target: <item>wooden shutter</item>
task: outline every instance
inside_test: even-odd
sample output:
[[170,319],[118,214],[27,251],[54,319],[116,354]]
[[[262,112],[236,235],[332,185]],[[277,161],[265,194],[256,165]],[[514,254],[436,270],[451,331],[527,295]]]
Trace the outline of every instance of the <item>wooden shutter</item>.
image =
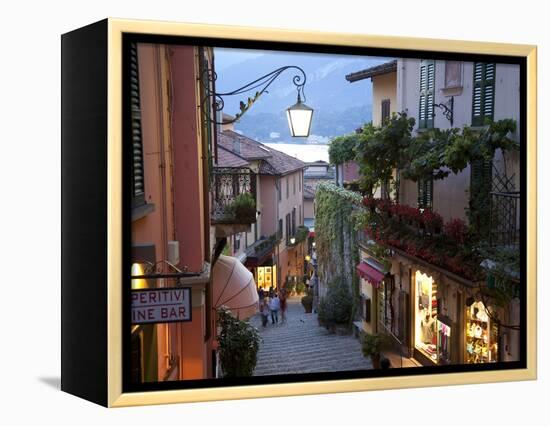
[[472,114],[472,125],[477,126],[483,126],[486,118],[493,119],[494,113],[494,99],[495,77],[496,65],[493,63],[484,63],[476,62],[474,64],[473,77],[473,91]]
[[493,174],[492,176],[493,164],[492,158],[488,160],[476,160],[471,162],[470,167],[471,171],[470,178],[470,202],[471,220],[473,220],[473,225],[477,228],[479,232],[487,232],[490,221],[488,214],[490,208]]
[[433,178],[429,179],[420,179],[418,182],[418,208],[429,209],[433,208]]
[[383,123],[390,118],[390,99],[385,99],[381,101],[381,123]]
[[130,93],[131,115],[132,159],[131,165],[132,167],[133,207],[145,203],[144,180],[143,149],[142,134],[142,122],[140,104],[139,71],[138,64],[138,52],[136,43],[132,43],[130,47]]
[[420,67],[420,87],[419,110],[419,128],[432,128],[434,123],[433,118],[434,91],[435,87],[435,61],[431,60],[422,60]]

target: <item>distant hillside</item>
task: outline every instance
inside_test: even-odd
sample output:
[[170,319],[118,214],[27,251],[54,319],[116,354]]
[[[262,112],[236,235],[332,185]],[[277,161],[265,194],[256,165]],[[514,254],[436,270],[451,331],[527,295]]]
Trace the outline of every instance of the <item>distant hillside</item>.
[[[386,61],[386,59],[352,56],[309,54],[286,52],[273,52],[235,63],[234,58],[230,58],[226,49],[216,60],[216,66],[220,69],[215,90],[219,93],[235,89],[273,70],[286,65],[297,65],[304,69],[308,78],[305,88],[306,104],[315,109],[311,134],[329,138],[352,131],[371,119],[371,85],[369,80],[351,83],[345,80],[345,75]],[[250,136],[264,141],[277,140],[270,137],[279,135],[279,140],[292,142],[288,129],[285,110],[296,102],[296,89],[291,80],[297,73],[293,70],[287,70],[272,84],[268,90],[234,127]],[[254,94],[250,93],[226,98],[224,112],[230,114],[235,114],[239,109],[239,102]]]
[[[289,143],[303,143],[302,138],[291,138],[285,111],[282,111],[277,114],[273,113],[264,113],[254,114],[251,112],[245,114],[241,120],[235,124],[235,129],[250,137],[263,142],[272,142],[283,141]],[[371,109],[364,106],[362,107],[354,107],[339,111],[315,110],[312,123],[311,135],[320,136],[331,139],[336,136],[352,132],[366,122],[371,120]]]

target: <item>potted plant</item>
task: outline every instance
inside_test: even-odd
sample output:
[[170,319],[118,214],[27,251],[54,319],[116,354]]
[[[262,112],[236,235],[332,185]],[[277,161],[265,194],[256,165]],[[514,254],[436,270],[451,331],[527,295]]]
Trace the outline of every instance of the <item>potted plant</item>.
[[303,294],[306,288],[305,284],[302,282],[298,282],[296,285],[295,290],[297,295],[299,295]]
[[253,197],[250,193],[243,193],[236,196],[234,200],[226,206],[224,212],[226,217],[228,217],[234,220],[239,223],[254,223],[256,220],[256,202]]
[[295,285],[293,282],[289,281],[287,281],[284,287],[286,291],[289,296],[294,294],[295,290]]
[[381,353],[388,345],[388,339],[385,335],[381,334],[370,334],[364,333],[362,340],[362,352],[365,357],[370,357],[372,362],[373,368],[378,369],[380,368]]
[[218,326],[220,330],[218,337],[220,361],[222,370],[224,377],[247,377],[252,376],[257,362],[257,356],[261,339],[257,329],[245,321],[240,320],[232,316],[230,310],[225,307],[220,307],[217,311]]
[[320,300],[318,310],[318,320],[320,325],[325,327],[330,332],[336,332],[339,334],[349,334],[351,321],[353,304],[353,299],[347,284],[341,279],[335,279],[329,286],[326,296]]
[[301,298],[301,303],[303,306],[305,310],[305,313],[310,313],[312,312],[313,302],[313,296],[310,291],[306,295]]

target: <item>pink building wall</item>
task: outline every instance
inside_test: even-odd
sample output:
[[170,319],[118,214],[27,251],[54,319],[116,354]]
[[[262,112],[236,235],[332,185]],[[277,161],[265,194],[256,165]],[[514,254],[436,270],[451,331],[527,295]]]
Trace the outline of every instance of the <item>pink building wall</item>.
[[276,178],[272,176],[260,176],[260,181],[261,203],[260,207],[261,217],[261,228],[259,234],[262,235],[269,236],[277,232],[278,223],[277,210],[277,204],[278,202],[277,197]]
[[179,243],[180,265],[187,266],[189,271],[197,272],[203,270],[204,256],[204,201],[202,195],[202,177],[200,144],[197,114],[197,107],[198,103],[196,91],[195,64],[195,49],[190,46],[173,46],[169,48],[170,54],[170,70],[172,78],[172,116],[171,125],[174,161],[174,187],[175,221],[176,238]]

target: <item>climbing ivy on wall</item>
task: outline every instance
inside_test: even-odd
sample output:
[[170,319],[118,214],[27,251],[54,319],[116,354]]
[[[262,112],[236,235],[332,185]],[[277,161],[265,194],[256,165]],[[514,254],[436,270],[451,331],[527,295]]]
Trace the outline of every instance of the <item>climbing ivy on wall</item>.
[[326,288],[328,283],[340,277],[348,283],[354,297],[354,309],[358,307],[359,295],[358,281],[355,270],[358,260],[356,221],[358,218],[357,211],[362,209],[362,196],[355,192],[346,190],[331,183],[320,183],[317,188],[315,199],[315,234],[319,276],[321,288]]

